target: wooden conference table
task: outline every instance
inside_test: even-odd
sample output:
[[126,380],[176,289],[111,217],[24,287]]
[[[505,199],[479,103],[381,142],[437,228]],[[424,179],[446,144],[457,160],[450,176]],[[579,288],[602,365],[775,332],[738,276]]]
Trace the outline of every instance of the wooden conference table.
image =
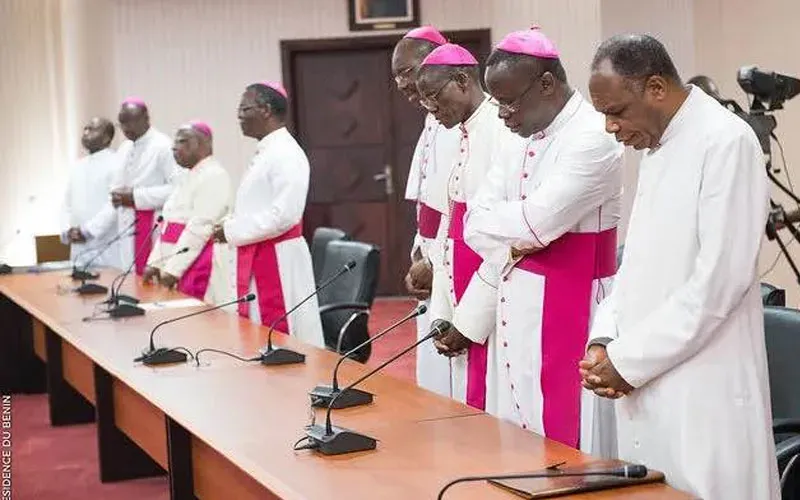
[[[533,471],[564,460],[571,466],[596,460],[591,457],[408,383],[379,373],[361,387],[377,395],[372,405],[333,412],[333,423],[379,439],[376,451],[326,457],[313,451],[293,451],[292,446],[302,436],[311,416],[307,392],[319,383],[329,383],[337,354],[300,343],[285,335],[275,335],[275,343],[307,354],[306,364],[271,367],[249,364],[213,353],[203,354],[199,368],[193,363],[156,367],[145,367],[132,361],[147,346],[149,330],[158,322],[201,308],[153,310],[141,317],[83,322],[103,296],[82,297],[64,291],[74,285],[66,271],[0,276],[0,386],[3,392],[48,392],[52,425],[97,421],[100,475],[104,482],[168,473],[172,499],[225,499],[434,498],[444,484],[460,476]],[[250,357],[265,343],[267,330],[226,311],[214,311],[160,328],[156,337],[156,346],[224,349]],[[690,497],[659,483],[577,496],[571,498],[682,499]],[[458,485],[447,491],[447,499],[514,499],[512,495],[483,482]],[[149,303],[186,297],[132,280],[123,291]],[[351,381],[369,369],[356,362],[344,362],[340,371],[340,382]],[[109,284],[114,273],[103,272],[98,283]],[[324,410],[315,410],[317,422],[324,422]]]

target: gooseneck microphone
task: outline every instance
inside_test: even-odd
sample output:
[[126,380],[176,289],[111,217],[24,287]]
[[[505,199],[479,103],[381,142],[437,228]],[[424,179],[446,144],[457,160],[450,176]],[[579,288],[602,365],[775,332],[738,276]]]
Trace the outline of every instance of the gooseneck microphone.
[[[123,282],[120,282],[116,290],[116,294],[112,295],[117,299],[110,303],[111,305],[108,311],[109,315],[114,318],[145,315],[145,310],[135,304],[139,302],[137,298],[135,303],[123,303],[122,301],[125,296],[121,296],[118,292]],[[189,251],[189,247],[184,247],[173,253],[155,260],[154,263],[159,263],[169,259],[177,255],[185,253]]]
[[636,464],[632,464],[603,470],[576,472],[568,471],[562,471],[556,468],[545,472],[512,474],[485,476],[471,476],[459,478],[452,481],[445,485],[440,491],[436,500],[442,500],[445,492],[451,487],[459,483],[485,481],[495,481],[515,479],[525,479],[546,478],[569,477],[604,476],[609,476],[639,479],[646,477],[648,473],[647,466]]
[[[99,249],[94,249],[98,251],[79,269],[77,265],[78,259],[93,249],[88,249],[87,249],[80,253],[75,259],[71,276],[73,280],[81,281],[82,283],[88,280],[98,279],[99,275],[89,272],[90,266],[114,244],[126,235],[127,232],[135,226],[137,220],[135,217],[134,220]],[[102,292],[89,292],[92,293],[105,293],[107,289]]]
[[273,321],[269,328],[267,344],[265,350],[261,352],[259,360],[263,365],[280,365],[301,363],[305,363],[305,355],[285,348],[274,348],[272,342],[272,336],[276,325],[309,300],[346,273],[350,271],[356,266],[356,262],[352,260],[344,265],[341,270],[329,278],[324,282],[313,292],[280,317]]
[[346,429],[333,426],[331,420],[331,412],[338,399],[359,384],[415,348],[419,345],[447,331],[451,326],[449,322],[442,320],[429,333],[344,388],[334,396],[328,406],[324,425],[314,425],[306,427],[306,437],[308,444],[304,447],[314,449],[325,455],[334,455],[376,449],[377,442],[374,438]]
[[163,347],[156,349],[154,343],[154,333],[161,327],[168,324],[236,304],[251,301],[255,299],[255,294],[252,293],[228,302],[166,320],[158,324],[151,330],[149,338],[149,348],[140,355],[134,359],[134,362],[141,362],[145,365],[151,366],[164,364],[185,362],[187,359],[187,354],[179,351],[174,348],[165,348]]
[[[406,322],[423,314],[427,311],[427,307],[422,303],[402,318],[388,327],[342,355],[337,362],[333,371],[332,382],[331,386],[321,385],[314,388],[309,394],[311,398],[312,406],[319,407],[327,407],[335,397],[340,394],[337,376],[339,368],[344,360],[365,346],[379,339]],[[368,404],[372,403],[373,399],[373,394],[357,389],[351,389],[336,399],[336,403],[333,409],[339,409]]]
[[106,303],[116,306],[120,306],[119,302],[122,301],[134,304],[138,304],[140,300],[135,297],[131,297],[127,295],[121,295],[119,292],[125,280],[136,265],[136,259],[144,250],[147,245],[148,240],[150,240],[158,227],[164,219],[160,214],[147,236],[134,254],[130,264],[124,273],[117,276],[111,283],[111,295]]

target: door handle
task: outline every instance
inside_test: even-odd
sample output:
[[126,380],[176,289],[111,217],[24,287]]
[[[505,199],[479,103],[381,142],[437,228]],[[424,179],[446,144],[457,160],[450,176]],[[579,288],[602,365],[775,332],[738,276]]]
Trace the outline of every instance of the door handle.
[[393,178],[392,171],[392,165],[385,165],[382,173],[376,174],[372,177],[374,181],[383,181],[385,188],[385,192],[388,197],[394,194]]

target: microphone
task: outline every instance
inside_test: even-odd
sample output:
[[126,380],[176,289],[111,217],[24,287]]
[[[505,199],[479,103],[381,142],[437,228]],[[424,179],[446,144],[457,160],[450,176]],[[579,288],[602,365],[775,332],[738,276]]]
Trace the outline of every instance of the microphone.
[[356,386],[388,365],[423,343],[447,331],[452,326],[448,321],[440,320],[434,328],[428,334],[344,388],[335,395],[327,406],[325,425],[313,425],[306,427],[306,438],[308,442],[307,448],[315,449],[325,455],[335,455],[375,449],[377,444],[376,439],[346,429],[333,426],[331,422],[331,410],[336,404],[338,399]]
[[247,295],[225,303],[163,321],[155,326],[150,332],[149,343],[149,349],[134,359],[134,362],[141,362],[145,365],[151,366],[165,364],[185,362],[188,356],[183,352],[178,351],[173,348],[160,348],[156,349],[154,343],[154,335],[157,330],[164,325],[235,304],[252,301],[256,296],[252,293]]
[[611,476],[635,479],[640,479],[647,476],[648,470],[646,466],[637,464],[631,464],[604,470],[578,472],[562,471],[557,468],[548,468],[548,472],[526,473],[487,476],[472,476],[459,478],[448,483],[441,489],[436,500],[442,500],[445,492],[451,487],[456,484],[467,482],[488,481],[494,481],[514,479],[525,479],[546,478],[569,477],[600,476]]
[[[135,251],[134,256],[127,270],[113,279],[111,286],[111,293],[109,297],[104,303],[112,305],[114,309],[119,309],[121,316],[118,317],[141,315],[145,312],[139,308],[121,308],[119,302],[123,301],[135,304],[139,302],[137,298],[119,294],[122,285],[135,266],[136,258],[144,249],[148,241],[163,220],[163,216],[159,216],[148,234],[148,236],[142,243],[139,248]],[[126,309],[130,309],[129,311],[125,312]]]
[[[118,240],[125,236],[128,231],[136,225],[136,218],[134,221],[117,234],[95,253],[95,254],[86,264],[82,266],[82,269],[78,269],[77,262],[79,257],[82,257],[93,249],[86,249],[75,258],[75,262],[71,276],[73,280],[84,282],[87,280],[93,280],[98,278],[99,276],[88,271],[91,264]],[[99,293],[105,293],[106,290]]]
[[332,408],[339,409],[368,404],[373,402],[373,394],[355,388],[336,398],[342,391],[339,389],[337,377],[338,370],[344,360],[365,346],[377,340],[406,322],[423,314],[427,311],[427,307],[422,303],[405,316],[385,329],[342,355],[337,362],[333,371],[332,386],[321,385],[314,388],[309,394],[314,407],[327,407],[335,397],[336,405]]
[[97,279],[98,275],[87,272],[89,266],[97,257],[103,253],[116,241],[121,238],[130,227],[130,226],[115,238],[108,242],[108,244],[102,249],[80,270],[73,266],[73,272],[71,276],[73,279],[77,279],[81,281],[81,285],[74,290],[80,295],[85,295],[104,294],[108,292],[108,288],[102,285],[89,283],[87,285],[86,280],[91,279]]
[[[107,312],[109,313],[111,317],[124,317],[144,315],[146,311],[134,304],[120,303],[124,296],[122,296],[118,293],[121,286],[121,282],[117,289],[116,300],[110,302],[111,306]],[[155,260],[154,263],[158,263],[171,258],[175,256],[189,251],[189,247],[185,247],[169,255]],[[140,301],[136,300],[136,304]],[[113,290],[113,283],[112,285],[112,292]]]
[[325,288],[331,284],[344,274],[352,270],[357,265],[354,260],[350,260],[339,271],[324,282],[308,296],[272,323],[269,328],[266,350],[261,352],[259,360],[263,365],[280,365],[301,363],[305,363],[305,355],[285,348],[274,348],[272,342],[272,336],[276,325]]

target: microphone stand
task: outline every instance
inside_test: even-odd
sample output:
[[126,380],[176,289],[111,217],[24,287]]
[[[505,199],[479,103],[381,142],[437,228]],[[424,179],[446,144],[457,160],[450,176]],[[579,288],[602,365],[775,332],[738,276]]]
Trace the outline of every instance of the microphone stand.
[[[136,257],[144,248],[147,242],[163,220],[163,216],[159,216],[157,221],[150,230],[148,237],[137,250],[134,254],[134,258],[126,271],[112,282],[111,289],[111,297],[105,302],[112,306],[108,311],[109,315],[113,318],[138,316],[145,315],[145,310],[134,305],[140,303],[137,298],[125,295],[119,293],[124,282],[127,277],[132,271],[136,262]],[[113,286],[119,277],[118,285]],[[127,304],[119,303],[122,301],[127,302]]]
[[[126,235],[126,233],[135,225],[136,221],[135,221],[129,225],[113,238],[106,243],[81,269],[78,269],[77,262],[78,258],[76,257],[76,262],[73,266],[73,270],[71,276],[72,280],[81,281],[82,285],[85,285],[85,281],[98,279],[99,274],[95,274],[88,271],[90,266],[98,257],[104,253],[116,242]],[[105,293],[107,289],[102,292],[92,291],[85,293]],[[84,250],[78,257],[82,256],[90,250]]]
[[261,364],[269,366],[276,365],[296,364],[305,362],[305,354],[300,353],[284,348],[273,348],[272,337],[276,325],[325,288],[331,284],[341,276],[354,268],[356,264],[355,261],[349,261],[341,270],[327,280],[321,285],[311,294],[305,298],[282,316],[272,322],[269,328],[267,344],[266,349],[261,352],[259,360]]
[[550,467],[544,472],[523,473],[487,476],[469,476],[456,479],[446,484],[440,491],[436,500],[442,500],[446,491],[451,487],[457,484],[467,482],[490,481],[496,481],[516,479],[528,479],[547,478],[570,477],[605,476],[621,477],[635,479],[640,479],[646,477],[648,473],[647,467],[643,465],[633,464],[610,469],[595,471],[585,471],[581,472],[563,471],[559,470],[558,466]]
[[341,392],[338,385],[337,373],[340,366],[345,359],[365,346],[379,339],[399,326],[411,319],[419,316],[425,313],[428,308],[424,305],[420,305],[413,310],[401,319],[377,334],[342,355],[337,362],[333,371],[332,386],[320,385],[316,387],[309,393],[313,407],[328,407],[335,397],[336,403],[332,408],[339,409],[369,404],[373,402],[373,394],[359,389],[352,389],[338,397]]
[[145,365],[152,366],[166,364],[185,362],[187,359],[187,354],[172,348],[160,348],[156,349],[154,343],[154,333],[161,327],[167,324],[171,323],[218,309],[231,305],[251,301],[255,299],[255,294],[250,294],[232,301],[176,317],[162,322],[156,325],[150,333],[149,344],[149,349],[134,359],[134,362],[141,362]]
[[333,397],[327,408],[325,425],[312,425],[306,427],[306,438],[308,442],[307,448],[315,449],[325,455],[335,455],[376,449],[377,442],[374,438],[343,428],[333,426],[331,422],[331,411],[340,397],[347,392],[391,363],[417,347],[417,346],[441,333],[438,327],[424,337],[406,348],[343,389]]

